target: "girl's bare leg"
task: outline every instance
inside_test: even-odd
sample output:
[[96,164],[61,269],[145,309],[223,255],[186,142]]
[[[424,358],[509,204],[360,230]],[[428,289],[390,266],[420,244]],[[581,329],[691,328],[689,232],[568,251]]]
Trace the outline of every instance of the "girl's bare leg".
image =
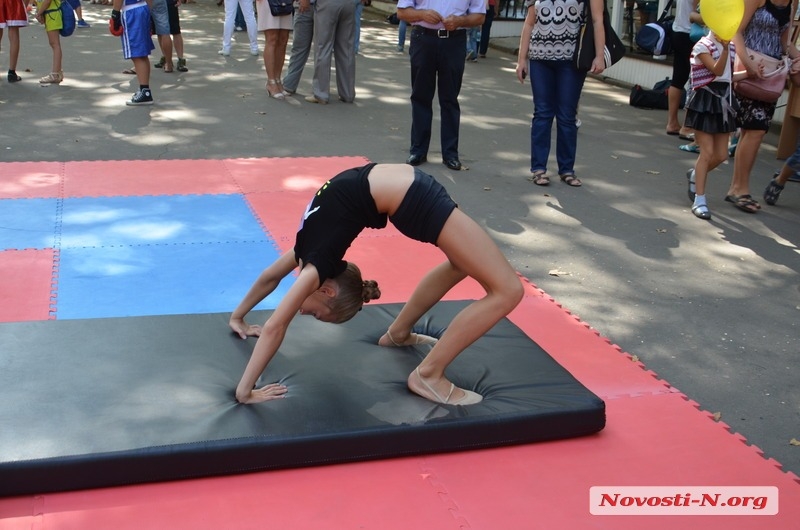
[[49,44],[52,50],[52,72],[57,73],[62,71],[62,50],[60,40],[60,36],[58,30],[53,31],[48,31],[47,33]]
[[427,399],[438,402],[437,396],[442,397],[450,395],[450,402],[457,402],[466,395],[462,389],[456,388],[451,395],[451,384],[444,374],[446,367],[466,348],[483,335],[518,304],[523,294],[522,285],[514,270],[489,236],[477,223],[457,208],[448,219],[436,243],[448,258],[447,262],[436,267],[422,281],[389,329],[395,339],[395,332],[400,337],[407,337],[414,323],[456,284],[467,276],[474,278],[486,291],[486,296],[470,304],[455,317],[439,340],[419,366],[407,379],[410,390]]
[[466,277],[465,273],[455,268],[449,260],[437,266],[425,275],[414,291],[411,296],[387,331],[379,341],[379,345],[384,346],[410,345],[416,343],[416,337],[412,336],[411,331],[418,320],[439,301],[443,298],[446,293]]
[[[11,26],[8,29],[8,38],[10,46],[9,65],[9,69],[16,71],[20,49],[20,38],[19,27]],[[0,32],[0,38],[3,36]]]

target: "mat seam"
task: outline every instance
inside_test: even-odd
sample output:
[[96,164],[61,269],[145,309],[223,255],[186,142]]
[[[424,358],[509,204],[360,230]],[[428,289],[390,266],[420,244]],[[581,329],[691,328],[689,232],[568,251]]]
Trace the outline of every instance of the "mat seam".
[[50,292],[49,301],[48,320],[57,320],[58,304],[58,282],[60,270],[60,256],[63,231],[63,214],[65,197],[66,163],[61,161],[59,175],[58,196],[56,199],[56,210],[53,245],[53,260],[51,269]]

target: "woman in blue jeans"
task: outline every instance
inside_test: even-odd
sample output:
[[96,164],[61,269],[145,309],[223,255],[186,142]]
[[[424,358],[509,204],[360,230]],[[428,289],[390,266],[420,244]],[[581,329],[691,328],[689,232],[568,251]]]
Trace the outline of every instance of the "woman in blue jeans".
[[579,71],[574,65],[572,58],[577,44],[585,1],[589,3],[589,10],[593,23],[596,54],[590,73],[600,74],[605,68],[603,53],[605,38],[603,28],[604,0],[529,0],[526,4],[528,9],[521,36],[516,74],[521,83],[530,75],[534,106],[531,133],[531,167],[532,179],[535,184],[543,186],[551,183],[547,171],[547,164],[550,150],[552,122],[555,117],[557,130],[556,153],[559,179],[573,187],[581,186],[581,181],[576,177],[574,168],[577,145],[577,129],[576,120],[578,103],[587,71]]

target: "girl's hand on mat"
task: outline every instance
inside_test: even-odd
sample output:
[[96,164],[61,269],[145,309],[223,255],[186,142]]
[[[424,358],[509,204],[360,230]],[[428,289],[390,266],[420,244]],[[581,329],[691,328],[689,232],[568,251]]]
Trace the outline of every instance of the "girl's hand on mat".
[[259,403],[275,399],[279,399],[284,397],[288,390],[288,389],[285,385],[274,383],[251,391],[249,396],[242,398],[237,397],[238,401],[243,404],[252,404]]
[[259,337],[261,333],[261,326],[255,325],[248,325],[243,318],[234,318],[232,317],[229,322],[229,325],[233,332],[237,334],[240,338],[245,339],[249,336]]

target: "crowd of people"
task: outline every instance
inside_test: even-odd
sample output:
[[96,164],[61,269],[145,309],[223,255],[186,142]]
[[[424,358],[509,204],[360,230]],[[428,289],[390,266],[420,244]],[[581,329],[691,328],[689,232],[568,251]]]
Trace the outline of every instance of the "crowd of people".
[[[744,15],[738,32],[728,42],[711,33],[695,35],[693,26],[703,26],[698,0],[677,0],[672,36],[674,54],[666,132],[692,142],[680,148],[698,154],[695,166],[686,174],[692,214],[702,219],[712,218],[706,193],[709,174],[734,154],[733,173],[724,200],[746,213],[755,213],[762,207],[750,191],[750,174],[765,133],[769,130],[777,104],[752,99],[736,93],[734,86],[739,79],[762,77],[761,67],[744,50],[752,50],[776,58],[789,56],[793,73],[800,73],[800,52],[791,41],[791,0],[744,0]],[[280,101],[295,94],[306,63],[313,49],[312,93],[304,99],[323,106],[331,101],[331,64],[335,61],[336,94],[341,102],[352,103],[355,98],[355,58],[359,49],[361,8],[372,0],[295,0],[294,11],[278,12],[269,0],[218,0],[225,8],[220,55],[231,56],[233,31],[246,30],[251,54],[259,56],[258,32],[263,32],[267,96]],[[398,51],[405,51],[406,33],[410,29],[411,133],[407,164],[417,166],[426,162],[432,130],[434,96],[439,102],[442,163],[453,171],[463,169],[458,150],[460,119],[459,96],[466,62],[486,56],[492,22],[500,8],[500,0],[472,0],[456,3],[445,0],[397,0]],[[550,185],[549,161],[553,123],[555,127],[557,178],[571,188],[583,185],[574,170],[577,156],[578,105],[587,73],[601,74],[606,66],[600,50],[588,72],[577,69],[572,60],[584,16],[593,18],[596,43],[603,43],[603,0],[527,0],[515,75],[522,84],[529,78],[533,104],[530,180],[540,186]],[[137,76],[139,88],[127,105],[151,105],[154,101],[149,82],[151,67],[162,68],[165,73],[188,71],[178,7],[194,0],[106,0],[111,7],[110,31],[121,36],[123,56],[134,64],[126,72]],[[38,81],[43,85],[60,84],[64,78],[59,31],[63,28],[58,8],[65,1],[75,10],[78,29],[87,27],[79,0],[39,0],[33,16],[45,29],[52,52],[52,71]],[[20,50],[19,28],[27,26],[32,0],[0,0],[0,42],[7,31],[9,46],[8,83],[23,79],[16,71]],[[766,204],[775,204],[787,180],[800,170],[800,143],[797,151],[762,193]],[[159,61],[151,66],[149,56],[155,48],[151,35],[155,35],[162,55]],[[679,107],[686,98],[685,120],[680,120]],[[291,49],[285,75],[285,57],[292,32]],[[743,66],[735,72],[734,57],[738,54]]]
[[[693,43],[690,37],[692,23],[703,25],[702,12],[698,12],[698,0],[678,0],[672,38],[675,48],[672,83],[669,93],[669,111],[666,133],[693,141],[681,149],[699,154],[695,166],[687,172],[688,196],[692,203],[691,212],[700,219],[711,219],[706,193],[709,172],[721,165],[730,156],[734,157],[732,176],[724,200],[744,212],[756,214],[762,207],[750,192],[750,176],[762,141],[770,127],[777,105],[776,101],[762,101],[736,91],[735,83],[744,79],[764,77],[763,66],[753,59],[752,51],[777,59],[787,56],[791,63],[790,73],[800,73],[800,52],[792,41],[792,0],[744,0],[744,13],[739,29],[729,41],[708,30]],[[796,151],[762,193],[766,204],[775,205],[785,183],[800,165],[800,143]],[[678,108],[683,96],[683,86],[690,80],[684,123],[678,121]]]

